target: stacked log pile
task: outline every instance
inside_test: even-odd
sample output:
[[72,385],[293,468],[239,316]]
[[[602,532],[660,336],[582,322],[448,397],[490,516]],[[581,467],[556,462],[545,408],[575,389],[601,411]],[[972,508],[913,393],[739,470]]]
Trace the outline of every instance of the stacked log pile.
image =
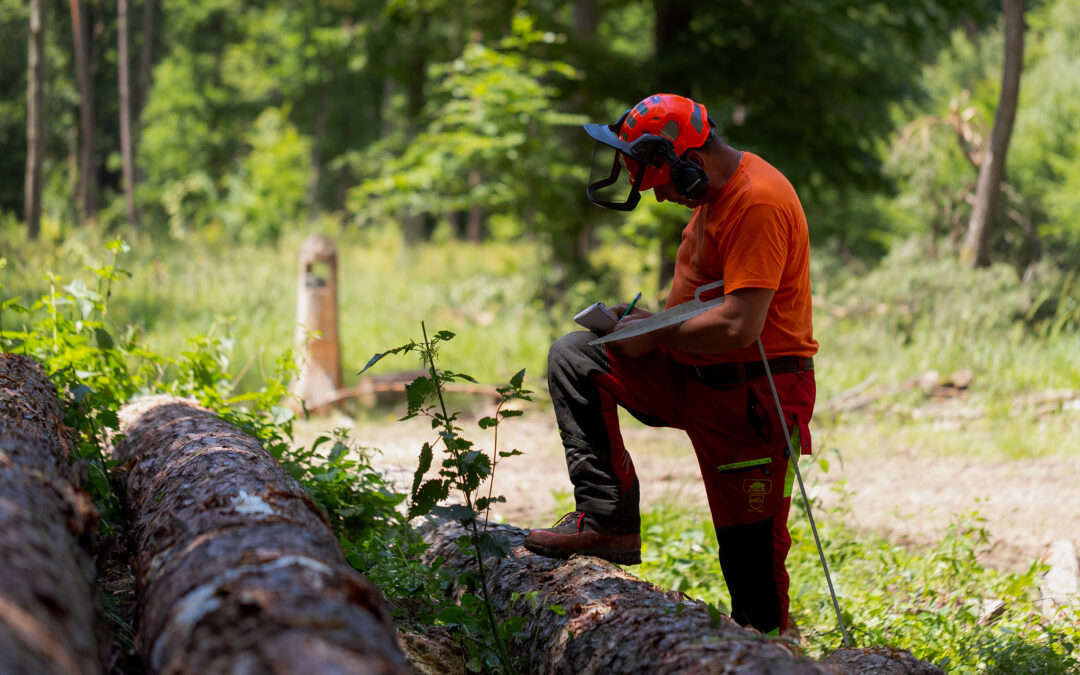
[[115,448],[131,520],[131,544],[140,603],[136,647],[148,672],[405,673],[407,669],[379,592],[347,563],[325,517],[296,481],[249,435],[194,404],[170,397],[153,397],[132,402],[121,410],[121,428],[125,435]]
[[94,568],[90,551],[98,516],[87,494],[76,485],[69,461],[71,443],[66,434],[56,392],[36,361],[22,356],[0,353],[0,562],[0,673],[101,674],[104,637],[99,631]]

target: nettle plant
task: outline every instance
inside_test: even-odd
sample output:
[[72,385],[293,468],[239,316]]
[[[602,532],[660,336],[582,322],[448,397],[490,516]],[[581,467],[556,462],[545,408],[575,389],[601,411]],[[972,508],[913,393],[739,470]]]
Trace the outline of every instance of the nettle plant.
[[[498,444],[499,426],[508,418],[523,415],[522,411],[508,405],[515,400],[529,401],[531,392],[524,388],[524,369],[513,376],[506,385],[496,388],[499,398],[495,413],[477,420],[480,431],[493,431],[494,439],[490,454],[476,447],[473,442],[462,435],[458,412],[451,412],[446,405],[446,385],[456,381],[476,382],[471,376],[438,368],[439,346],[455,337],[453,332],[439,331],[429,338],[426,325],[421,323],[422,342],[412,342],[372,356],[361,374],[386,356],[403,353],[418,353],[427,372],[406,386],[407,412],[401,421],[423,416],[429,418],[438,439],[423,444],[410,490],[409,519],[426,515],[459,522],[466,532],[456,544],[475,561],[476,571],[467,571],[457,578],[462,587],[479,590],[479,595],[466,591],[458,605],[443,607],[436,618],[440,623],[458,629],[458,635],[472,657],[470,668],[516,673],[507,646],[511,638],[517,637],[523,618],[507,620],[500,624],[495,619],[484,561],[485,556],[505,556],[510,552],[506,542],[488,532],[491,505],[506,502],[503,496],[493,494],[494,472],[501,460],[522,454],[519,450],[500,450]],[[434,468],[436,448],[442,444],[442,461]],[[452,495],[459,495],[462,503],[446,503]],[[480,494],[485,481],[488,485],[487,494]]]

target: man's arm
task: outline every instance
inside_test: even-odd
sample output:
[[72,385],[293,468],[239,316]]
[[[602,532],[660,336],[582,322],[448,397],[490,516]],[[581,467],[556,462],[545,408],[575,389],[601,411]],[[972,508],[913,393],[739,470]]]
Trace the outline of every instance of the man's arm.
[[[695,354],[717,354],[751,345],[761,333],[770,303],[775,293],[773,289],[759,288],[742,288],[726,294],[724,302],[683,323],[634,337],[610,343],[613,349],[631,358],[637,358],[659,347],[663,347]],[[619,330],[649,315],[635,312],[618,323],[612,332]]]

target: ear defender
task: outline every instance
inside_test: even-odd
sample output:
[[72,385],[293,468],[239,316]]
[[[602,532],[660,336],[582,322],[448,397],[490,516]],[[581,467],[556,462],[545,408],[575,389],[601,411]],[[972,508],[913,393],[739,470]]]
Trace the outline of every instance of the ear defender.
[[671,166],[671,181],[677,192],[688,199],[697,200],[704,198],[710,185],[707,173],[694,161],[679,159]]
[[673,186],[680,195],[692,200],[698,200],[704,198],[707,192],[709,184],[708,175],[702,167],[693,161],[683,159],[677,155],[671,140],[660,136],[662,140],[658,149],[658,155],[670,168],[670,179]]

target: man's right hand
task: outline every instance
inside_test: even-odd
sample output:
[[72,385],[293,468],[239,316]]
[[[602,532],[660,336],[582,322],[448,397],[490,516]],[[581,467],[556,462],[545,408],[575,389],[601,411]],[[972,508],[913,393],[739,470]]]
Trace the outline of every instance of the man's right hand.
[[[652,313],[635,306],[629,315],[620,319],[620,323],[623,321],[627,321],[633,319],[641,319],[652,315]],[[617,317],[622,317],[622,316],[629,304],[624,302],[609,308],[610,311]],[[611,332],[618,329],[617,328],[613,328]]]

